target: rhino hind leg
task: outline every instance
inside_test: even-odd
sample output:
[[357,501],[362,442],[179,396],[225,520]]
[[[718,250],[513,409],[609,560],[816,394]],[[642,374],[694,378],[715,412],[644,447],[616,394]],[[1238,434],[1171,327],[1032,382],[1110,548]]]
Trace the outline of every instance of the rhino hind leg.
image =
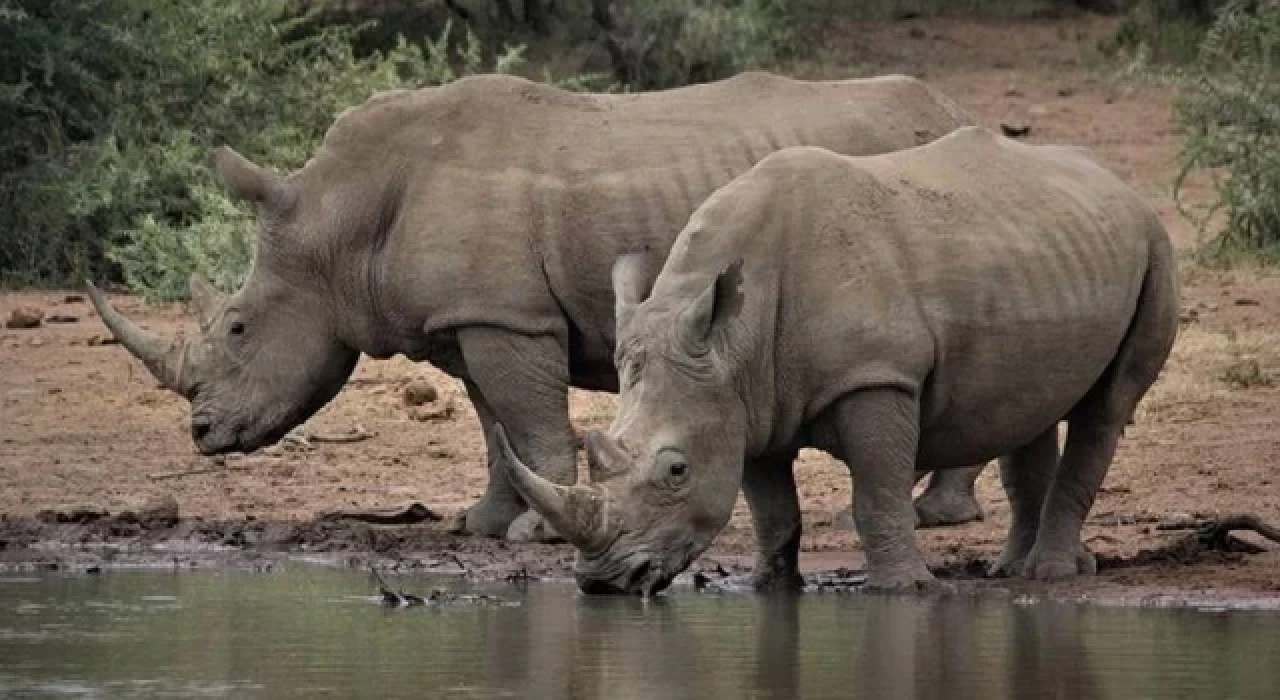
[[1021,448],[1000,459],[1001,480],[1010,503],[1012,515],[1008,536],[1001,554],[988,571],[989,576],[1015,576],[1021,574],[1027,558],[1036,540],[1045,498],[1059,461],[1058,428],[1056,424]]
[[454,532],[526,541],[531,540],[551,542],[563,540],[539,515],[529,509],[505,475],[500,463],[501,455],[493,441],[493,425],[500,421],[506,428],[515,452],[544,478],[565,486],[574,482],[576,475],[576,444],[569,419],[567,354],[554,336],[524,336],[493,327],[470,327],[459,330],[458,341],[466,364],[468,392],[484,430],[490,478],[484,496],[454,521]]
[[1080,540],[1082,525],[1108,470],[1119,441],[1139,401],[1156,380],[1169,355],[1177,332],[1179,307],[1175,274],[1176,264],[1168,238],[1159,238],[1152,244],[1152,255],[1129,329],[1113,361],[1094,386],[1066,417],[1068,427],[1065,449],[1048,491],[1036,541],[1027,557],[1022,574],[1030,579],[1053,580],[1094,573],[1097,565]]
[[758,550],[751,583],[758,592],[799,591],[803,586],[803,580],[799,572],[798,559],[800,540],[802,530],[801,513],[795,484],[793,463],[796,455],[792,452],[748,461],[744,468],[743,491],[750,510],[756,535]]
[[950,590],[950,585],[938,582],[929,570],[914,538],[915,512],[910,498],[916,475],[914,466],[919,437],[918,400],[902,392],[889,389],[856,391],[841,398],[833,411],[835,433],[838,437],[837,454],[850,469],[854,483],[853,514],[856,528],[866,553],[868,578],[866,588],[873,591],[900,592]]
[[929,528],[956,525],[984,519],[984,515],[975,495],[974,483],[986,465],[968,467],[932,471],[927,489],[916,499],[914,506],[916,512],[918,528]]

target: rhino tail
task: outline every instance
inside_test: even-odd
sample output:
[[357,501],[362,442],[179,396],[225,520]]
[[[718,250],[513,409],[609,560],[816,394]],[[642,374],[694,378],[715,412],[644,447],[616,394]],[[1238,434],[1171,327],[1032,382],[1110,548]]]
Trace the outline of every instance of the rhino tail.
[[1134,411],[1138,403],[1158,377],[1171,352],[1179,325],[1179,290],[1176,255],[1168,236],[1159,222],[1152,222],[1155,229],[1150,237],[1147,265],[1136,306],[1127,331],[1112,362],[1091,391],[1073,410],[1073,414],[1086,409],[1097,419],[1122,426],[1132,422]]

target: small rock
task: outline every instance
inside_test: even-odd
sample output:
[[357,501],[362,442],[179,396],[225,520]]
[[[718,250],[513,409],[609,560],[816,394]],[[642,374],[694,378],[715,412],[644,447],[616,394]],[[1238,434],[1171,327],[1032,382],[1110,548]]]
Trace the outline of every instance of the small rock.
[[1238,298],[1233,301],[1236,306],[1257,306],[1261,304],[1258,300],[1249,298]]
[[1069,97],[1075,94],[1075,89],[1071,86],[1063,86],[1057,89],[1057,93],[1059,97]]
[[455,413],[455,406],[452,399],[446,399],[441,405],[435,406],[418,406],[413,408],[410,412],[410,416],[415,420],[422,422],[451,420]]
[[411,381],[404,386],[402,393],[403,400],[407,406],[419,406],[436,401],[439,395],[437,389],[430,382],[420,379],[416,379]]
[[1035,105],[1029,108],[1028,113],[1031,118],[1038,118],[1046,116],[1049,114],[1048,108],[1043,105]]
[[157,529],[173,527],[180,521],[180,511],[178,502],[172,495],[166,495],[148,502],[139,510],[138,517],[141,523],[149,529]]
[[57,313],[51,315],[47,318],[47,322],[52,323],[75,323],[79,321],[78,317],[74,315]]
[[95,346],[116,345],[120,343],[114,336],[108,335],[96,334],[91,336],[87,342],[88,346]]
[[1007,97],[1020,97],[1024,96],[1023,92],[1016,86],[1011,86],[1003,93]]
[[1031,131],[1031,116],[1028,110],[1023,107],[1013,107],[1001,122],[1001,129],[1005,135],[1012,138],[1016,138],[1028,135]]
[[22,306],[12,310],[5,326],[11,329],[27,329],[36,328],[40,326],[44,318],[44,313],[41,309],[31,306]]
[[84,301],[84,296],[79,294],[69,294],[63,297],[63,303],[79,303]]
[[909,38],[916,39],[923,39],[927,38],[927,33],[923,28],[917,27],[913,27],[908,30],[907,35]]
[[44,340],[38,337],[33,337],[28,341],[28,345],[32,347],[42,347],[44,344]]

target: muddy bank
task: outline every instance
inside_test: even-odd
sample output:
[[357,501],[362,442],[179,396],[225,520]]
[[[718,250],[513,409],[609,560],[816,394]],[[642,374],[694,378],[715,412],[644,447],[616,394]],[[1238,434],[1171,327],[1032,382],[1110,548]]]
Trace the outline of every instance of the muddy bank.
[[[479,581],[572,580],[574,553],[570,545],[523,543],[452,535],[441,522],[401,525],[374,524],[327,516],[305,521],[243,519],[157,518],[129,511],[114,514],[82,507],[65,511],[46,511],[35,517],[0,516],[0,571],[51,571],[91,575],[114,569],[145,567],[249,569],[267,571],[282,563],[301,560],[327,565],[365,569],[374,567],[386,573],[424,573],[461,575]],[[1097,577],[1053,584],[985,577],[989,557],[960,547],[931,557],[931,568],[964,595],[1008,596],[1025,603],[1048,600],[1134,606],[1183,606],[1214,609],[1280,609],[1280,583],[1266,573],[1280,564],[1280,550],[1216,551],[1191,532],[1158,549],[1143,550],[1131,556],[1100,555]],[[691,566],[675,583],[710,593],[746,593],[751,555],[738,547],[718,545]],[[801,558],[809,593],[857,593],[864,579],[860,557],[831,552],[804,552]]]

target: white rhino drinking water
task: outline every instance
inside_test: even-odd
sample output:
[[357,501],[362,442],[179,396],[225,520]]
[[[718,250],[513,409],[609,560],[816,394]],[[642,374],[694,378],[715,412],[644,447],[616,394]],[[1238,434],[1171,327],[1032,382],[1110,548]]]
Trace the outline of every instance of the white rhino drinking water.
[[[792,145],[818,145],[849,154],[883,153],[925,143],[972,121],[949,100],[913,78],[895,76],[864,80],[805,82],[754,72],[713,84],[627,96],[577,94],[507,76],[473,76],[442,87],[383,94],[339,117],[310,163],[288,177],[280,177],[223,148],[216,166],[233,195],[256,204],[259,215],[258,250],[244,288],[222,300],[203,283],[193,282],[193,300],[202,325],[200,336],[182,344],[149,336],[110,310],[96,290],[92,299],[111,330],[163,383],[192,401],[192,438],[205,454],[257,449],[279,439],[330,400],[349,377],[360,353],[426,360],[463,381],[487,436],[496,420],[505,424],[517,448],[557,483],[573,482],[576,446],[568,415],[568,386],[617,391],[610,267],[620,252],[649,247],[655,275],[677,233],[704,198],[774,150]],[[502,536],[526,508],[499,470],[483,498],[462,519],[466,531]],[[949,503],[973,504],[970,478],[955,485]],[[525,517],[512,532],[530,533],[537,518]]]
[[[1001,456],[1001,475],[1014,513],[1009,538],[992,571],[1051,580],[1094,571],[1094,560],[1080,542],[1080,530],[1132,410],[1163,368],[1177,331],[1178,305],[1175,259],[1167,233],[1142,197],[1074,148],[1021,144],[969,126],[928,145],[888,155],[849,158],[818,148],[794,148],[773,154],[704,202],[679,236],[647,299],[634,259],[623,256],[615,266],[621,406],[608,434],[587,437],[598,484],[562,487],[526,469],[498,426],[494,431],[516,488],[580,549],[577,574],[583,590],[648,593],[660,589],[706,548],[728,520],[741,486],[759,538],[755,582],[761,588],[797,586],[801,521],[791,463],[802,446],[822,448],[846,463],[853,475],[855,522],[866,551],[870,588],[901,589],[938,586],[914,542],[910,498],[914,467],[946,469]],[[1069,426],[1061,458],[1056,430],[1063,419]]]

